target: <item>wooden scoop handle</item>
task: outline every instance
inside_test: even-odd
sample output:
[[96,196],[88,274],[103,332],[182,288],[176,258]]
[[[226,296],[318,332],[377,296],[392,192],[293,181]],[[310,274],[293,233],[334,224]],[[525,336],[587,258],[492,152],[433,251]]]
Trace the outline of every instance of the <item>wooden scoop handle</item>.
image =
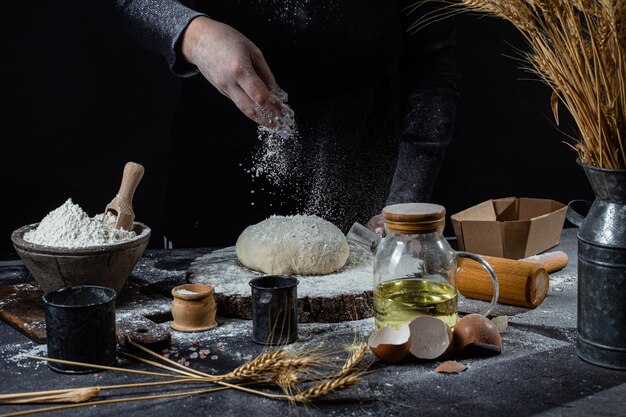
[[133,162],[127,162],[124,169],[122,180],[118,194],[119,199],[125,201],[132,202],[134,194],[139,183],[143,176],[145,171],[144,167],[140,164]]
[[129,162],[125,165],[121,185],[117,194],[109,204],[105,207],[105,213],[111,211],[118,217],[114,227],[118,229],[131,230],[135,216],[132,205],[133,196],[140,181],[145,171],[143,166],[134,162]]
[[[548,272],[554,272],[567,266],[568,258],[566,253],[558,251],[519,260],[482,256],[492,267],[496,274],[500,289],[498,303],[533,308],[537,307],[547,296],[549,285],[549,277]],[[457,274],[458,289],[465,297],[489,301],[491,300],[493,288],[490,276],[481,266],[473,262],[462,259]]]

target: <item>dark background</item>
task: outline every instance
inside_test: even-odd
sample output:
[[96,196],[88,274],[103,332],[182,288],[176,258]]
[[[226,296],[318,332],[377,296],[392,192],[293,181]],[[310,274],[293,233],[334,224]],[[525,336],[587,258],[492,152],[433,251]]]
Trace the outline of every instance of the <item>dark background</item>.
[[[171,75],[163,58],[134,45],[110,18],[109,6],[95,2],[56,2],[36,9],[21,1],[9,15],[15,16],[9,28],[9,44],[5,52],[8,71],[5,88],[4,141],[1,161],[4,211],[0,233],[0,252],[12,252],[10,234],[14,229],[39,220],[70,197],[91,215],[101,212],[117,191],[125,161],[133,160],[145,165],[146,173],[135,195],[134,205],[137,219],[152,227],[151,248],[163,247],[161,227],[166,189],[168,138],[182,80]],[[444,205],[450,215],[487,199],[511,196],[550,198],[565,203],[574,199],[593,199],[582,169],[575,163],[576,153],[564,143],[567,139],[563,131],[573,133],[571,120],[564,116],[559,129],[554,125],[550,107],[550,90],[533,76],[520,69],[522,63],[514,58],[517,48],[525,48],[520,36],[507,22],[470,15],[458,16],[460,83],[461,98],[455,135],[437,183],[432,201]],[[188,200],[209,197],[201,192]],[[453,234],[448,223],[445,235]]]

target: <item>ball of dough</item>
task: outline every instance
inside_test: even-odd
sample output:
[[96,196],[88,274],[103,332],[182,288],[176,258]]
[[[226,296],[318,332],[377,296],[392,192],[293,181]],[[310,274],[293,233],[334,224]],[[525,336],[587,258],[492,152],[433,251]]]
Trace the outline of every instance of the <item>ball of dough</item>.
[[336,271],[344,266],[349,256],[349,248],[346,238],[337,226],[317,216],[308,215],[280,216],[276,215],[248,227],[241,233],[236,244],[236,251],[239,261],[248,268],[270,274],[301,275],[319,275],[328,274]]

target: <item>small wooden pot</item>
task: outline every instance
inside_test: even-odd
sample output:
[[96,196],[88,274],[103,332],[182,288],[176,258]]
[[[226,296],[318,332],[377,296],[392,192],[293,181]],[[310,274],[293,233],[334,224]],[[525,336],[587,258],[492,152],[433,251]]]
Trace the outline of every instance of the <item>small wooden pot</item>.
[[215,319],[216,313],[216,306],[213,289],[211,286],[204,284],[187,284],[173,288],[171,293],[173,297],[172,310],[173,321],[170,326],[175,330],[185,332],[196,332],[208,330],[216,327],[217,323]]

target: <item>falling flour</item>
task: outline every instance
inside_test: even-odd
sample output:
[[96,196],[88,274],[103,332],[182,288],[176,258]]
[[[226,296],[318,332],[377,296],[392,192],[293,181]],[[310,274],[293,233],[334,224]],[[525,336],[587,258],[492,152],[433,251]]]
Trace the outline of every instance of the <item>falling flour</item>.
[[41,221],[36,228],[24,234],[24,240],[31,243],[47,246],[70,248],[80,248],[120,243],[137,238],[136,232],[114,229],[117,216],[107,213],[106,216],[102,213],[90,218],[85,211],[70,198],[62,205],[49,213]]
[[254,178],[264,177],[273,185],[277,187],[290,186],[296,181],[300,172],[298,168],[301,151],[300,143],[297,139],[297,130],[295,130],[289,135],[285,135],[261,126],[258,129],[258,138],[261,144],[253,158],[253,164],[251,168],[246,171]]
[[251,178],[251,185],[260,187],[250,192],[250,203],[253,207],[260,202],[269,205],[270,210],[277,214],[293,214],[316,215],[334,224],[345,233],[355,221],[365,223],[384,207],[391,182],[391,162],[395,153],[394,138],[372,134],[372,129],[365,121],[355,130],[332,117],[322,108],[319,114],[313,112],[318,108],[308,104],[301,110],[316,115],[315,121],[308,116],[300,126],[295,122],[289,129],[269,129],[262,126],[258,127],[258,144],[254,152],[247,158],[244,169]]
[[[268,193],[274,196],[276,204],[282,206],[286,199],[294,205],[295,214],[315,214],[326,218],[324,210],[318,210],[319,206],[328,206],[332,204],[322,204],[316,198],[313,206],[310,200],[314,193],[313,186],[307,176],[314,171],[319,171],[318,162],[315,158],[303,149],[302,139],[295,123],[287,130],[278,130],[260,126],[257,129],[259,145],[252,156],[251,166],[243,169],[251,176],[253,182],[257,179],[263,178],[275,189]],[[254,200],[250,204],[255,205]]]

